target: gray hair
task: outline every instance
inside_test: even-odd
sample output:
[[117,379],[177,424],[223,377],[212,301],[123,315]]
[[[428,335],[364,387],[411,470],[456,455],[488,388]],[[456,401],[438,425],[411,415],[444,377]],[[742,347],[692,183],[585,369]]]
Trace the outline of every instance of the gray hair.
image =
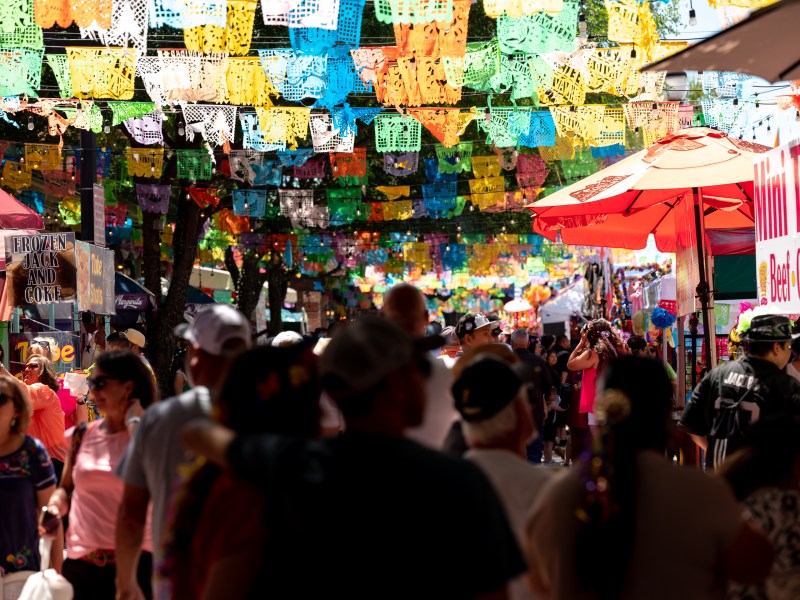
[[514,330],[511,334],[509,342],[513,345],[527,346],[529,342],[529,335],[527,331],[521,328]]
[[463,421],[462,424],[465,440],[470,447],[494,447],[500,444],[510,435],[514,434],[519,426],[519,421],[516,404],[523,400],[520,392],[510,403],[490,418],[480,421],[471,422]]

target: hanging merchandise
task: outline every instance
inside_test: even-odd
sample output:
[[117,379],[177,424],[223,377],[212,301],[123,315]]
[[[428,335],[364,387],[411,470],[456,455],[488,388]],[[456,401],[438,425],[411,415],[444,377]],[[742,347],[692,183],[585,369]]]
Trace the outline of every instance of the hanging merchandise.
[[66,198],[59,202],[58,207],[59,216],[66,226],[70,226],[79,225],[81,222],[81,203],[80,198],[76,198]]
[[65,47],[69,63],[73,92],[76,98],[100,98],[116,100],[129,100],[133,98],[134,90],[134,80],[136,72],[136,51],[132,48],[87,48]]
[[142,211],[165,215],[168,211],[171,191],[171,186],[167,185],[149,184],[143,184],[137,183],[135,186],[138,204]]
[[416,173],[418,168],[419,152],[404,152],[400,153],[388,152],[384,154],[384,171],[388,174],[401,177]]

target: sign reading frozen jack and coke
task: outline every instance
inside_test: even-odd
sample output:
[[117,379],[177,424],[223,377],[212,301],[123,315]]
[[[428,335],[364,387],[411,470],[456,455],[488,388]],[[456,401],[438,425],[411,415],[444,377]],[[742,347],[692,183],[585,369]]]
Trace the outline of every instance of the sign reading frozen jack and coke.
[[756,238],[757,289],[760,304],[768,306],[779,313],[791,314],[800,312],[800,140],[795,140],[764,154],[755,162],[754,195],[755,228]]
[[76,297],[77,279],[75,259],[75,240],[74,233],[41,233],[43,234],[9,236],[6,240],[6,284],[8,288],[9,303],[15,306],[21,306],[25,304],[41,304],[65,302],[73,302]]

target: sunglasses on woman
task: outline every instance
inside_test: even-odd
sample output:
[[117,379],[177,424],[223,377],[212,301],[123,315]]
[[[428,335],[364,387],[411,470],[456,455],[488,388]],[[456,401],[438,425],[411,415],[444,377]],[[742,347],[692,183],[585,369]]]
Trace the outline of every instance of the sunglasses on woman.
[[23,368],[23,371],[31,370],[32,369],[37,370],[41,369],[39,365],[35,363],[28,363],[30,364],[26,364]]
[[114,377],[108,376],[95,376],[87,378],[87,385],[90,392],[98,391],[102,391],[107,385],[109,381],[119,381],[119,379]]

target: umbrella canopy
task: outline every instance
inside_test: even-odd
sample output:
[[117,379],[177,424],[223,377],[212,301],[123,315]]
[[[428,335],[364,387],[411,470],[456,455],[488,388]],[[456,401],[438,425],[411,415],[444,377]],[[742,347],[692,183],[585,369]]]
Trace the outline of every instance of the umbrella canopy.
[[637,249],[645,248],[649,234],[654,234],[658,249],[663,252],[674,252],[676,248],[676,221],[673,211],[685,197],[691,202],[694,187],[702,191],[706,229],[752,228],[754,221],[751,201],[753,196],[754,158],[770,149],[765,146],[743,141],[709,128],[688,128],[661,140],[652,146],[584,179],[527,206],[535,214],[534,231],[553,239],[560,230],[563,243]]
[[5,191],[0,190],[0,229],[31,229],[40,230],[44,228],[42,216],[27,206],[17,200]]
[[746,19],[726,30],[669,57],[646,67],[643,71],[686,70],[735,71],[762,77],[771,83],[800,78],[800,51],[797,44],[797,25],[800,21],[800,0],[785,0],[754,12]]
[[524,299],[515,299],[510,301],[504,305],[504,310],[510,313],[525,312],[533,309],[532,305],[528,301]]

